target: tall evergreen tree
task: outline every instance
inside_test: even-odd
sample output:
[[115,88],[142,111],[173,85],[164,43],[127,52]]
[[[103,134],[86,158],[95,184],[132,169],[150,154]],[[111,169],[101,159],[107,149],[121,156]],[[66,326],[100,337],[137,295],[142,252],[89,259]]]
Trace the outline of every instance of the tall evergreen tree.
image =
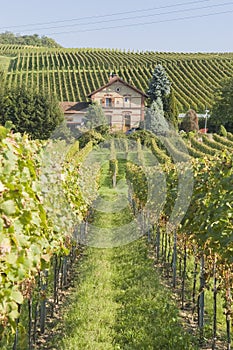
[[147,93],[150,99],[149,104],[151,104],[156,101],[160,98],[162,102],[162,108],[164,112],[164,118],[168,121],[169,125],[177,129],[178,125],[178,110],[175,97],[172,89],[171,88],[171,84],[165,70],[161,64],[160,64],[155,67],[151,80],[149,82],[149,88]]
[[160,64],[155,67],[151,80],[149,82],[149,88],[147,92],[148,95],[150,99],[151,103],[159,97],[162,98],[170,93],[171,84],[165,70],[161,64]]
[[179,114],[176,101],[173,90],[172,88],[171,91],[169,95],[165,95],[163,99],[163,103],[164,115],[165,119],[168,121],[169,125],[173,126],[176,130],[178,127],[178,114]]
[[162,135],[169,131],[169,127],[168,123],[164,117],[164,114],[162,101],[161,97],[159,97],[154,101],[153,101],[150,107],[146,110],[145,121],[145,128],[150,131],[156,134]]

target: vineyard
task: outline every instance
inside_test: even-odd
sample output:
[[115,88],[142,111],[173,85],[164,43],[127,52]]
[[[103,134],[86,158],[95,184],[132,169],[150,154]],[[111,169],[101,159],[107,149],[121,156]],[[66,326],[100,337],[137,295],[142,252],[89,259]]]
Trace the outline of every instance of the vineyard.
[[25,83],[32,86],[37,90],[45,89],[56,93],[60,101],[87,101],[87,95],[108,82],[110,73],[115,72],[123,79],[129,82],[142,91],[147,91],[148,83],[157,64],[162,64],[165,69],[172,84],[180,112],[186,112],[190,107],[202,113],[206,108],[210,108],[213,102],[215,90],[219,87],[221,80],[233,76],[233,53],[199,53],[195,54],[181,53],[138,52],[102,49],[49,49],[6,45],[0,44],[0,69],[5,72],[4,78],[8,85]]
[[[184,349],[204,349],[207,344],[213,349],[231,349],[232,343],[233,244],[232,237],[232,162],[233,136],[230,132],[224,137],[217,135],[156,136],[144,131],[139,131],[127,137],[107,139],[95,147],[90,141],[80,150],[78,140],[71,146],[62,141],[30,141],[26,135],[12,134],[7,128],[1,127],[0,132],[1,160],[0,187],[0,243],[1,259],[0,345],[3,350],[50,349],[52,340],[57,349],[76,349],[94,345],[96,349]],[[60,326],[60,334],[46,344],[43,337],[47,330],[54,326],[53,320],[64,301],[64,293],[73,282],[74,272],[80,274],[70,308]],[[161,274],[176,296],[176,303],[161,287],[157,273]],[[193,327],[192,336],[182,328],[177,306],[186,314],[184,325]]]

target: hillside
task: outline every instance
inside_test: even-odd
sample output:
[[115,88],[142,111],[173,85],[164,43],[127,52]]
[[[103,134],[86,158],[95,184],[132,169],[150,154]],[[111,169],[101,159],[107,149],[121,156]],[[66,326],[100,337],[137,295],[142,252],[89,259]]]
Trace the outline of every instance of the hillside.
[[213,101],[213,95],[221,80],[233,76],[233,53],[171,53],[149,52],[138,52],[102,49],[54,49],[30,47],[15,45],[0,45],[0,69],[5,71],[5,78],[9,85],[24,82],[32,85],[37,89],[47,89],[56,92],[60,101],[86,101],[89,93],[103,85],[108,81],[110,72],[114,72],[143,91],[147,90],[149,80],[155,67],[159,63],[163,65],[172,83],[180,112],[184,112],[191,107],[202,113],[207,108],[211,108]]

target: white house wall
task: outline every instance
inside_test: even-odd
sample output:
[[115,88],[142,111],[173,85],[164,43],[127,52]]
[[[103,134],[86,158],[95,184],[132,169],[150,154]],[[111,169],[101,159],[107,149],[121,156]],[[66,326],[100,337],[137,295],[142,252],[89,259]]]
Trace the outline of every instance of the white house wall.
[[[135,127],[139,126],[139,122],[144,119],[144,97],[139,93],[133,89],[127,86],[120,82],[115,82],[109,86],[99,91],[92,95],[92,101],[97,102],[101,105],[106,116],[111,120],[111,124],[113,128],[123,129],[131,127]],[[125,115],[130,115],[130,126],[126,126],[124,118]],[[111,99],[111,105],[106,104],[106,99]]]

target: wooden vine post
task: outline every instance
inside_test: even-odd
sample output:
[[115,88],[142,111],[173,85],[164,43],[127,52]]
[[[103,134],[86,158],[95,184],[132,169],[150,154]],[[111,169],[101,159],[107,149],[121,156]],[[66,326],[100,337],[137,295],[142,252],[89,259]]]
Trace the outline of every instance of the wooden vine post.
[[175,227],[173,234],[173,261],[172,265],[173,271],[173,280],[172,282],[173,288],[176,288],[176,284],[177,268],[177,230]]
[[226,325],[227,339],[227,350],[231,350],[231,323],[232,305],[231,284],[230,274],[231,272],[230,268],[228,268],[225,275],[226,280],[225,281],[226,285],[225,304]]
[[214,254],[213,267],[213,333],[212,346],[212,350],[214,350],[216,349],[217,331],[217,295],[218,291],[217,284],[217,258],[216,254]]
[[199,333],[200,337],[199,339],[201,344],[203,343],[204,335],[204,322],[205,302],[205,262],[204,253],[201,254],[200,263],[200,285],[198,301],[198,321]]
[[118,166],[118,162],[117,160],[115,147],[114,140],[111,141],[110,150],[109,168],[109,169],[112,181],[112,187],[115,188],[116,186],[117,178]]

